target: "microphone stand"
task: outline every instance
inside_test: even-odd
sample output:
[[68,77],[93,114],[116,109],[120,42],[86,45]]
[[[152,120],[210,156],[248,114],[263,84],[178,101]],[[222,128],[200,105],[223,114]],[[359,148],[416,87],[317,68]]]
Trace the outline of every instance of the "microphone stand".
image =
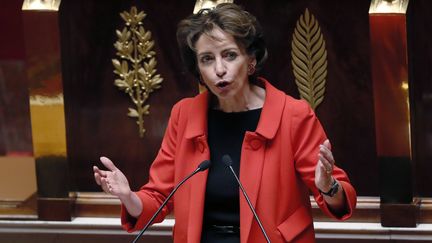
[[229,168],[237,181],[240,188],[252,212],[264,236],[267,242],[269,243],[271,242],[259,218],[247,194],[241,183],[232,166],[232,161],[230,156],[228,155],[224,155],[222,159],[223,161]]
[[169,200],[174,194],[181,185],[197,173],[205,170],[209,168],[210,166],[210,162],[211,161],[207,160],[201,163],[196,170],[191,173],[190,175],[185,178],[179,183],[176,186],[173,190],[167,197],[158,209],[153,215],[152,217],[147,223],[134,240],[133,243],[136,243],[139,239],[141,237],[151,224],[159,213],[164,207],[168,202]]

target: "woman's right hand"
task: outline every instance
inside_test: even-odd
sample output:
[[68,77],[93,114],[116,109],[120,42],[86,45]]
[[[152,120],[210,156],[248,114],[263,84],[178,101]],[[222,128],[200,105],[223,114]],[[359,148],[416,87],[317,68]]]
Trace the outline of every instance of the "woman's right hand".
[[105,157],[101,157],[100,160],[102,163],[108,170],[100,170],[97,166],[93,166],[94,176],[97,184],[100,185],[105,192],[118,197],[126,208],[130,215],[137,218],[141,213],[143,209],[143,206],[141,201],[136,194],[131,191],[128,181],[124,174],[117,168],[111,160]]
[[101,157],[100,160],[102,163],[108,170],[100,170],[97,166],[93,166],[94,176],[97,184],[101,186],[101,187],[105,192],[118,197],[121,199],[129,197],[132,192],[129,185],[128,181],[126,177],[114,164],[111,160],[106,157]]

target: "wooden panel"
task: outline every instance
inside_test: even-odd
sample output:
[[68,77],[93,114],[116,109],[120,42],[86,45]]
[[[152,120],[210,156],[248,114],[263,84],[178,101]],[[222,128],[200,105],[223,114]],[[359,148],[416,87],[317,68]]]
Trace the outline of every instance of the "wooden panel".
[[[295,97],[299,97],[292,72],[291,57],[291,43],[293,31],[297,20],[304,12],[306,8],[315,16],[320,25],[326,43],[328,59],[328,72],[325,99],[316,112],[333,146],[336,163],[347,171],[351,180],[359,195],[366,196],[378,196],[378,164],[376,160],[374,116],[373,99],[370,64],[369,25],[368,12],[370,1],[324,1],[312,0],[286,1],[280,0],[269,3],[265,1],[256,1],[238,0],[234,2],[244,6],[249,11],[257,16],[258,20],[262,23],[268,45],[269,58],[262,72],[275,86]],[[364,179],[367,174],[368,180]]]
[[116,164],[127,176],[133,189],[137,189],[147,181],[149,166],[158,151],[171,108],[180,98],[197,94],[197,84],[191,77],[184,74],[176,46],[175,31],[177,22],[183,17],[192,12],[195,1],[184,1],[180,4],[173,0],[160,5],[160,1],[133,1],[138,6],[138,10],[144,10],[148,15],[143,21],[145,28],[151,31],[155,46],[158,73],[164,78],[161,89],[151,94],[149,101],[150,107],[150,115],[144,117],[146,132],[143,139],[139,138],[135,120],[127,117],[128,107],[132,107],[130,98],[113,85],[115,78],[111,59],[116,57],[113,45],[116,40],[115,30],[123,28],[119,13],[125,10],[129,11],[132,1],[120,1],[115,0],[105,1],[103,7],[96,1],[73,1],[64,0],[60,7],[60,22],[62,37],[62,63],[65,94],[68,156],[69,156],[74,191],[100,191],[93,178],[92,165],[97,164],[100,156],[104,155],[114,160]]
[[[175,41],[175,29],[178,21],[192,12],[195,1],[184,1],[180,6],[169,0],[162,8],[155,0],[136,3],[140,10],[144,10],[148,14],[144,21],[144,27],[153,32],[158,62],[158,70],[165,80],[162,89],[154,93],[150,99],[151,115],[144,118],[147,133],[143,139],[138,138],[134,121],[125,116],[130,100],[113,86],[114,76],[110,59],[115,57],[115,52],[112,46],[116,38],[114,31],[123,23],[117,13],[129,9],[131,1],[107,1],[103,8],[99,8],[97,3],[92,1],[66,1],[62,2],[60,23],[62,32],[62,51],[64,58],[62,62],[65,92],[68,141],[68,148],[75,191],[95,191],[99,190],[93,181],[91,167],[102,154],[111,157],[130,179],[132,187],[136,189],[147,180],[148,168],[159,147],[171,106],[182,97],[194,95],[196,91],[196,85],[191,77],[183,73]],[[326,98],[317,111],[319,117],[332,142],[337,163],[347,171],[360,196],[379,196],[378,169],[375,145],[374,114],[370,62],[368,1],[342,2],[329,3],[315,0],[301,1],[273,1],[271,5],[263,1],[241,1],[235,1],[257,16],[264,28],[269,48],[269,59],[262,72],[273,84],[294,97],[298,97],[291,66],[291,40],[296,21],[307,7],[319,22],[326,41],[329,60]],[[368,180],[364,180],[364,174],[368,174]]]
[[432,16],[429,10],[432,9],[432,1],[424,0],[412,0],[408,10],[408,37],[410,72],[410,90],[412,115],[412,128],[413,137],[412,141],[413,153],[413,158],[415,162],[415,182],[418,196],[427,197],[432,197],[432,189],[431,191],[432,179],[431,175],[432,167],[432,71],[432,44],[431,40],[432,26]]
[[382,15],[371,15],[370,19],[371,43],[371,52],[373,80],[376,128],[377,150],[378,156],[397,157],[410,157],[410,139],[409,134],[410,130],[409,115],[408,76],[406,20],[405,14],[386,14]]
[[0,10],[0,33],[3,33],[3,36],[7,36],[7,38],[0,38],[0,59],[15,60],[23,60],[25,55],[24,44],[24,39],[22,29],[22,22],[21,13],[22,1],[4,1]]
[[410,135],[410,121],[408,75],[406,14],[377,14],[370,14],[370,31],[371,53],[374,95],[375,118],[377,149],[380,167],[380,194],[382,203],[403,203],[410,204],[413,198],[411,173],[412,169]]
[[22,1],[9,1],[2,3],[0,10],[0,33],[3,33],[3,38],[0,38],[0,155],[32,155],[31,134],[27,82],[25,71],[25,65],[24,38],[22,29],[23,25],[22,23],[21,8]]
[[[74,197],[76,196],[75,208],[74,215],[77,217],[119,217],[120,209],[120,201],[113,197],[104,193],[77,193]],[[381,222],[380,215],[380,197],[359,197],[356,209],[352,217],[348,222],[360,222],[379,223]],[[418,217],[418,223],[427,224],[432,224],[432,198],[425,198],[421,200],[420,209]],[[311,197],[313,218],[315,222],[336,222],[335,220],[331,219],[321,211],[312,198]],[[167,217],[171,219],[171,216]]]
[[419,218],[418,222],[423,223],[427,223],[431,224],[432,222],[432,198],[423,198],[421,201],[420,209]]
[[21,220],[37,220],[38,217],[37,212],[37,194],[35,193],[28,198],[24,201],[18,201],[0,200],[0,219]]
[[[110,60],[115,54],[112,45],[116,38],[114,32],[122,22],[118,15],[119,11],[128,10],[133,1],[105,1],[103,8],[96,1],[64,0],[61,7],[60,18],[62,41],[62,64],[65,92],[68,141],[68,148],[71,160],[73,190],[98,191],[92,177],[91,166],[102,154],[112,157],[131,179],[133,188],[137,188],[147,180],[148,167],[158,148],[171,106],[182,97],[196,94],[196,85],[191,77],[183,73],[175,42],[175,24],[192,11],[195,1],[183,1],[181,6],[172,0],[161,6],[159,1],[151,0],[135,3],[148,14],[144,22],[146,28],[152,31],[155,39],[159,71],[165,79],[162,90],[155,93],[151,100],[151,116],[146,117],[147,134],[144,139],[138,139],[135,122],[125,116],[130,100],[113,86],[114,77]],[[269,47],[269,60],[262,72],[275,86],[298,98],[290,63],[291,37],[295,23],[306,7],[315,15],[321,26],[328,47],[329,69],[326,99],[317,112],[333,144],[337,163],[348,172],[359,195],[378,196],[378,171],[376,159],[372,88],[369,57],[368,7],[371,1],[330,2],[314,0],[290,1],[254,1],[236,0],[257,16],[263,25]],[[432,32],[432,15],[428,12],[432,7],[432,2],[427,0],[410,1],[408,29],[409,34],[410,90],[412,99],[413,157],[415,161],[416,188],[419,196],[431,197],[432,172],[432,73],[432,44],[429,37]],[[0,54],[12,59],[24,57],[20,27],[21,16],[15,2],[14,11],[10,11],[12,1],[0,9],[1,23],[1,29],[7,28],[6,34],[14,31],[14,39],[2,38]],[[29,122],[18,135],[14,135],[20,151],[31,151]],[[105,210],[114,216],[119,208],[108,204],[104,210],[97,210],[98,206],[88,206],[84,203],[79,205],[94,209],[77,211],[101,216]],[[430,204],[423,203],[419,222],[432,222]],[[20,72],[11,70],[12,83],[21,87],[26,80],[20,77]],[[0,141],[0,152],[6,153],[5,143]],[[371,213],[368,217],[375,223],[378,215]],[[0,103],[1,115],[5,114],[5,103]],[[13,63],[18,69],[23,67],[23,62]],[[0,95],[10,95],[8,86]],[[5,115],[0,120],[0,126],[4,127]]]
[[115,197],[105,193],[92,193],[80,192],[76,194],[76,199],[74,209],[74,215],[78,217],[109,217],[118,218],[120,214],[120,200]]
[[29,83],[30,107],[33,147],[36,164],[38,195],[37,205],[39,220],[71,220],[71,201],[68,197],[69,193],[69,183],[67,163],[66,140],[63,91],[61,67],[60,42],[60,34],[58,22],[58,12],[43,10],[27,10],[23,12],[23,23],[25,38],[26,62],[26,71]]
[[13,156],[32,156],[32,141],[30,121],[28,91],[28,84],[25,69],[25,64],[24,60],[5,60],[0,57],[0,155]]
[[[363,222],[376,223],[380,223],[380,199],[376,197],[359,197],[357,203],[356,209],[354,211],[352,217],[347,221],[352,222]],[[330,218],[322,212],[314,200],[311,196],[313,218],[315,222],[337,222],[337,220]]]
[[[74,221],[65,223],[64,222],[42,221],[4,221],[0,220],[0,236],[2,241],[9,242],[117,242],[131,242],[134,237],[137,233],[129,234],[122,230],[118,219],[92,218],[76,218]],[[314,224],[316,234],[317,242],[414,242],[431,242],[432,238],[432,229],[430,225],[423,225],[419,229],[414,228],[410,229],[404,228],[385,228],[375,223],[328,223],[320,222]],[[166,220],[163,222],[150,227],[140,242],[172,242],[171,233],[174,221],[172,220]]]

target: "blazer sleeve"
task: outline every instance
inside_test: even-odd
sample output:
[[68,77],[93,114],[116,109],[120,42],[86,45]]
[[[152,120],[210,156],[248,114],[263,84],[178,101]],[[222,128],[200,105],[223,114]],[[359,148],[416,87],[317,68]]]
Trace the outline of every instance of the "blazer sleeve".
[[[137,219],[130,215],[122,203],[121,208],[121,222],[122,226],[126,231],[131,232],[142,229],[173,189],[174,185],[174,162],[176,150],[177,137],[177,133],[181,102],[179,102],[172,108],[167,128],[164,135],[161,146],[156,157],[151,166],[149,172],[149,179],[148,183],[141,187],[139,191],[135,192],[142,202],[143,210]],[[171,211],[173,207],[172,198],[165,207],[161,211],[159,215],[155,219],[154,223],[161,222]]]
[[327,137],[318,119],[309,105],[309,104],[304,101],[298,101],[300,102],[294,105],[293,104],[292,137],[295,166],[301,178],[310,190],[320,208],[328,215],[336,219],[343,220],[347,219],[352,216],[353,211],[356,205],[357,198],[355,189],[351,184],[347,175],[341,168],[337,167],[337,161],[335,164],[333,172],[333,177],[337,179],[344,190],[348,211],[343,215],[335,215],[328,207],[323,197],[315,185],[315,169],[318,163],[319,145],[323,143],[327,138]]

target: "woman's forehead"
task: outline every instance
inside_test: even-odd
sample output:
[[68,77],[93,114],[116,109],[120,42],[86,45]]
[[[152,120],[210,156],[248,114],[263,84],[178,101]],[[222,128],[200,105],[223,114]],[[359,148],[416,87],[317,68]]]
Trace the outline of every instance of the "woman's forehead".
[[226,32],[219,28],[215,28],[210,31],[205,33],[204,33],[200,36],[195,44],[195,49],[196,49],[198,53],[202,51],[209,51],[206,49],[217,48],[225,47],[234,48],[240,48],[235,39],[232,35]]

